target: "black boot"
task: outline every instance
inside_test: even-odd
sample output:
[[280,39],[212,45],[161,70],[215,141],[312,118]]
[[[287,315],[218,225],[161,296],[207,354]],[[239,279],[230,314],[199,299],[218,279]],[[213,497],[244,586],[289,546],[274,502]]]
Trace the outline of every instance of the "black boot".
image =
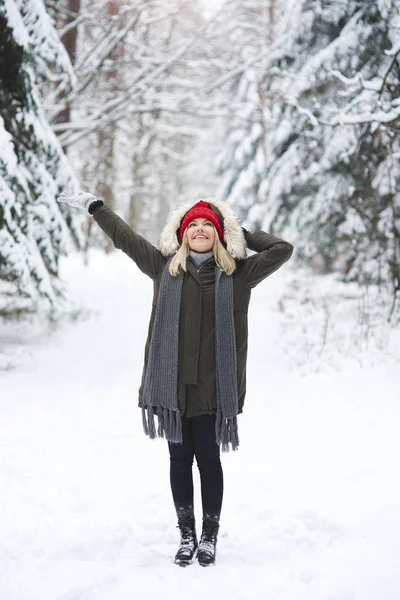
[[206,512],[203,517],[203,525],[201,537],[199,544],[197,556],[198,561],[201,566],[209,566],[215,564],[217,538],[219,529],[219,513],[215,512]]
[[194,509],[193,504],[176,504],[175,507],[178,519],[178,526],[181,535],[180,546],[177,553],[176,553],[174,562],[181,566],[186,566],[192,564],[198,547],[197,537],[195,527]]

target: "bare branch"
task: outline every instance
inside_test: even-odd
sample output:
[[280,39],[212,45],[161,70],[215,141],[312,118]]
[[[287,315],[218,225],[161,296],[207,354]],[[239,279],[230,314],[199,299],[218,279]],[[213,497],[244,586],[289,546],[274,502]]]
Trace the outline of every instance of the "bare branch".
[[[114,122],[125,115],[136,98],[145,92],[149,85],[156,81],[164,74],[180,59],[181,59],[190,48],[195,45],[212,23],[224,9],[225,3],[215,15],[212,20],[208,21],[199,29],[195,35],[173,54],[171,58],[150,72],[146,69],[142,69],[136,77],[131,85],[126,89],[124,94],[103,104],[102,108],[89,118],[84,134],[78,131],[74,133],[67,131],[59,136],[60,141],[64,147],[75,143],[85,135],[98,128]],[[78,93],[74,91],[71,98],[74,98]]]

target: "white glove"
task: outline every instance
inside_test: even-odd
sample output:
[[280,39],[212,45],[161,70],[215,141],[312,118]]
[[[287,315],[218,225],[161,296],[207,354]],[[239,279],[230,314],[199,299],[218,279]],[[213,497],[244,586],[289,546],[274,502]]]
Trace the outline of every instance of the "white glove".
[[86,192],[82,192],[74,193],[64,191],[57,198],[57,202],[67,202],[71,206],[79,208],[89,213],[89,208],[92,203],[99,199],[94,195]]

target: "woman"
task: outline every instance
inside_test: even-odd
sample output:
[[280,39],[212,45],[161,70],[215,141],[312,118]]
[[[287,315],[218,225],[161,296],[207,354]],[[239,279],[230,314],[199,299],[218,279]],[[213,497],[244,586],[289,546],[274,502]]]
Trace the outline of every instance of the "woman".
[[[215,564],[216,547],[223,493],[223,476],[219,450],[237,449],[239,443],[237,415],[242,412],[246,390],[247,329],[247,312],[252,289],[292,257],[293,245],[262,231],[251,233],[243,229],[227,203],[209,199],[179,206],[170,216],[160,236],[158,249],[138,234],[99,199],[88,193],[69,194],[64,191],[58,199],[89,212],[118,249],[126,253],[154,283],[154,292],[139,399],[145,432],[150,438],[163,437],[168,441],[170,460],[170,483],[181,536],[180,545],[174,561],[181,566],[191,564],[196,554],[200,566]],[[192,468],[194,456],[200,472],[203,518],[201,538],[197,540],[194,517]],[[256,252],[247,258],[246,247]]]

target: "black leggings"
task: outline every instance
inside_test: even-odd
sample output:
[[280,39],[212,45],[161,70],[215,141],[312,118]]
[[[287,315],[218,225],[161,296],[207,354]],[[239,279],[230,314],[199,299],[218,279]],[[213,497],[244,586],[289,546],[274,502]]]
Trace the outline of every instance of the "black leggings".
[[170,480],[174,504],[193,503],[193,481],[192,468],[194,455],[199,469],[201,481],[201,490],[203,511],[221,511],[223,492],[223,475],[220,457],[220,449],[215,437],[215,422],[216,418],[215,414],[186,418],[182,417],[183,444],[168,443],[170,456]]

